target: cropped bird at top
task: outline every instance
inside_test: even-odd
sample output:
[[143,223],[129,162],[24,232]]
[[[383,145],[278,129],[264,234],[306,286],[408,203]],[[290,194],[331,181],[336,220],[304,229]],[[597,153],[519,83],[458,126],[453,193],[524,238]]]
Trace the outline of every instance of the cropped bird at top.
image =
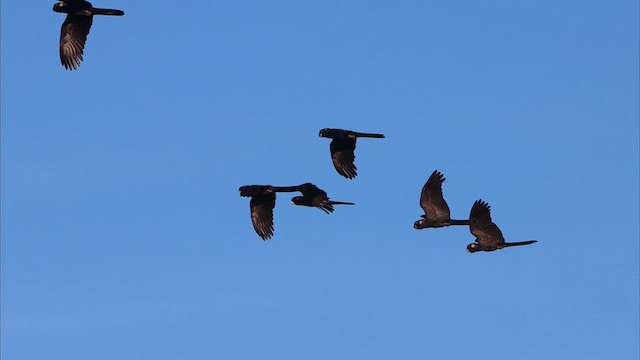
[[318,208],[328,214],[332,213],[334,210],[333,205],[356,205],[350,202],[333,201],[329,199],[326,192],[315,185],[311,183],[305,183],[293,188],[301,192],[303,196],[296,196],[291,199],[292,204],[296,205],[314,207]]
[[450,210],[447,203],[444,199],[442,191],[442,183],[446,180],[442,173],[437,170],[435,170],[428,179],[422,189],[420,199],[420,204],[425,214],[421,215],[422,219],[414,222],[414,229],[435,228],[444,227],[452,225],[469,225],[469,220],[452,220],[450,217]]
[[537,240],[507,243],[504,238],[500,230],[496,224],[492,222],[490,211],[490,207],[487,203],[480,199],[475,201],[472,207],[469,218],[470,226],[470,231],[476,238],[476,242],[472,243],[467,246],[467,252],[473,253],[480,251],[495,251],[506,247],[526,245],[532,244],[537,242]]
[[330,149],[333,164],[337,172],[341,175],[349,179],[354,179],[357,175],[357,168],[354,163],[355,157],[356,140],[360,137],[369,138],[384,138],[384,134],[366,133],[361,133],[348,130],[327,128],[320,130],[319,137],[331,138]]
[[65,69],[73,70],[80,66],[80,64],[83,59],[83,53],[86,40],[91,28],[94,15],[104,15],[121,16],[125,13],[120,10],[95,8],[89,2],[82,0],[64,0],[53,5],[53,12],[66,13],[67,16],[61,27],[60,46],[60,60]]

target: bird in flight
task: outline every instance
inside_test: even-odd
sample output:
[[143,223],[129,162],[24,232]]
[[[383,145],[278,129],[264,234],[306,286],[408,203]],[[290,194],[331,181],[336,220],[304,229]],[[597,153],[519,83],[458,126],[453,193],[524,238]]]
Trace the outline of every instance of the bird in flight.
[[89,2],[82,0],[63,0],[53,5],[53,11],[67,14],[66,18],[61,27],[60,46],[60,60],[65,69],[73,70],[80,66],[80,64],[83,59],[83,52],[86,40],[91,28],[94,15],[108,15],[121,16],[125,13],[120,10],[95,8]]
[[247,197],[251,197],[250,204],[250,210],[252,223],[255,231],[264,241],[272,238],[274,232],[273,215],[273,210],[275,206],[276,196],[272,186],[268,185],[247,185],[239,188],[240,196]]
[[250,211],[252,223],[255,231],[263,240],[271,239],[274,233],[273,209],[275,208],[276,200],[276,192],[293,192],[298,191],[298,187],[279,187],[268,185],[248,185],[239,187],[240,196],[247,197],[251,197],[250,204]]
[[538,241],[534,240],[519,242],[513,242],[509,243],[505,242],[504,238],[500,230],[496,224],[492,222],[490,211],[490,206],[482,200],[476,200],[473,205],[469,217],[470,227],[470,231],[476,238],[476,242],[472,243],[467,246],[467,252],[472,253],[480,251],[493,251],[512,246],[530,245]]
[[333,205],[355,205],[354,203],[348,202],[333,201],[329,199],[326,192],[315,185],[310,183],[305,183],[296,187],[295,188],[302,193],[302,196],[296,196],[291,199],[293,205],[316,207],[328,214],[332,213],[334,210]]
[[348,130],[327,128],[320,130],[319,137],[331,138],[330,149],[333,164],[337,172],[341,175],[349,179],[354,179],[357,175],[357,168],[354,163],[355,157],[356,140],[360,137],[371,138],[384,138],[384,134],[366,133],[361,133]]
[[453,225],[469,225],[469,220],[452,220],[450,217],[450,210],[446,202],[443,197],[442,188],[442,183],[446,180],[442,173],[437,170],[435,170],[428,179],[422,189],[420,199],[420,204],[425,214],[421,215],[422,219],[414,222],[414,229],[435,228]]

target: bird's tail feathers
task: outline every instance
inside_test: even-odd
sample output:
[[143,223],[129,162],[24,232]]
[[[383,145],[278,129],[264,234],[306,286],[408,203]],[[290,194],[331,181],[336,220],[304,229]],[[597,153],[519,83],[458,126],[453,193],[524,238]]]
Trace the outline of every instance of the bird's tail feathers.
[[124,12],[120,10],[110,9],[93,8],[93,14],[96,15],[107,15],[120,16],[124,15]]
[[370,133],[362,133],[356,132],[353,134],[357,137],[374,138],[384,138],[386,137],[382,134]]
[[355,205],[355,203],[349,202],[334,201],[330,201],[330,204],[333,205]]
[[525,245],[529,245],[537,242],[537,240],[530,240],[532,241],[514,242],[505,243],[504,246],[504,247],[517,246]]
[[468,225],[470,224],[469,220],[450,220],[450,225]]

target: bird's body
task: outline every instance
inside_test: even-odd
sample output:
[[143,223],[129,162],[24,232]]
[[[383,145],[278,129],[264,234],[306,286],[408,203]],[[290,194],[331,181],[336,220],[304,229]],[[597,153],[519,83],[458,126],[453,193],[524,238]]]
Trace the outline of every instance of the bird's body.
[[482,200],[476,200],[473,205],[469,217],[470,227],[470,231],[476,238],[476,242],[467,246],[467,251],[472,253],[479,251],[495,251],[506,247],[526,245],[532,244],[537,242],[537,240],[533,240],[521,242],[516,242],[506,243],[501,231],[496,224],[492,222],[490,211],[490,206]]
[[73,70],[80,66],[83,56],[84,46],[92,25],[94,15],[106,15],[121,16],[125,13],[120,10],[94,8],[91,3],[83,0],[65,0],[54,4],[53,11],[60,13],[66,13],[67,16],[61,27],[60,46],[60,59],[63,66],[69,70]]
[[469,225],[469,220],[452,220],[450,217],[450,210],[448,205],[444,199],[442,191],[442,183],[446,180],[441,172],[435,170],[431,175],[421,190],[420,205],[426,214],[421,215],[422,219],[415,222],[414,229],[435,228],[444,227],[452,225]]
[[330,200],[325,191],[310,183],[305,183],[295,188],[302,193],[302,196],[293,197],[291,200],[294,205],[314,207],[318,208],[328,214],[332,213],[334,210],[333,205],[355,205],[355,203],[335,201]]
[[321,137],[331,138],[330,149],[333,164],[337,172],[341,175],[349,179],[354,179],[357,175],[357,168],[354,163],[355,161],[355,155],[356,141],[358,137],[375,138],[384,138],[384,134],[366,133],[361,133],[348,130],[327,128],[320,130],[319,135]]

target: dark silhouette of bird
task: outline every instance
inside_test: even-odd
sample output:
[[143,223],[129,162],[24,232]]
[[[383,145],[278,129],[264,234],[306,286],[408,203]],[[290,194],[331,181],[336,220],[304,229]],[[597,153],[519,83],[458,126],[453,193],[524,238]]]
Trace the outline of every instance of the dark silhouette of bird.
[[61,27],[60,46],[60,57],[62,65],[69,70],[73,70],[80,66],[80,64],[83,59],[83,52],[86,40],[91,28],[94,15],[106,15],[121,16],[125,13],[120,10],[95,8],[89,2],[82,0],[63,0],[53,5],[53,11],[67,14],[66,18]]
[[354,163],[355,157],[356,140],[360,137],[373,138],[384,138],[384,134],[366,133],[361,133],[348,130],[327,128],[320,130],[319,137],[331,138],[330,149],[333,164],[337,172],[341,175],[349,179],[354,179],[357,175],[357,168]]
[[274,233],[273,209],[275,208],[277,192],[295,192],[300,190],[298,186],[281,187],[268,185],[247,185],[239,187],[240,196],[247,197],[251,197],[250,204],[250,209],[252,224],[257,234],[264,240],[271,239]]
[[305,183],[296,187],[302,194],[302,196],[296,196],[291,199],[292,204],[296,205],[314,207],[318,208],[328,214],[332,213],[334,210],[333,205],[356,205],[350,202],[333,201],[329,199],[326,192],[315,185],[311,183]]
[[482,200],[476,200],[473,205],[469,217],[470,227],[470,231],[476,238],[476,242],[472,243],[467,246],[467,252],[473,253],[480,251],[493,251],[512,246],[530,245],[537,242],[537,240],[518,242],[506,243],[501,231],[496,224],[492,222],[490,211],[490,206]]
[[273,211],[276,201],[276,194],[272,186],[268,185],[247,185],[239,188],[240,196],[247,197],[251,197],[250,204],[250,209],[252,224],[257,234],[264,240],[272,238],[274,232]]
[[450,210],[446,202],[443,197],[442,188],[442,183],[446,180],[441,172],[435,170],[428,179],[422,189],[420,199],[420,205],[426,214],[421,215],[422,219],[415,222],[414,229],[435,228],[453,225],[469,225],[469,220],[452,220],[450,217]]

